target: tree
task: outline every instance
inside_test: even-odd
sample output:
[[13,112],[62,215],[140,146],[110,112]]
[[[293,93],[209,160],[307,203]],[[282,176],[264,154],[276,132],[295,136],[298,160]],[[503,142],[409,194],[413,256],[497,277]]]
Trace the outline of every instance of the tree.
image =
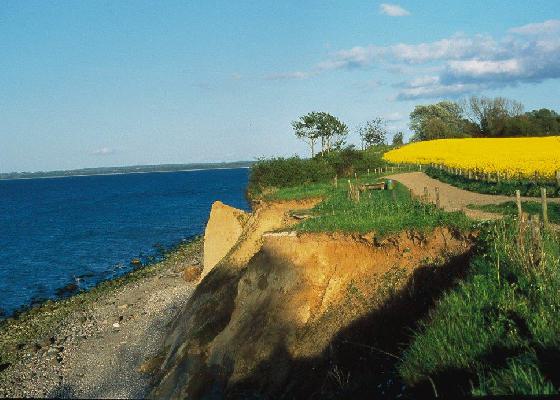
[[544,109],[535,110],[525,113],[525,115],[529,120],[531,132],[530,135],[546,136],[551,135],[560,135],[560,114],[559,114],[553,110],[542,108]]
[[523,104],[516,101],[501,97],[492,98],[472,96],[468,101],[465,108],[469,119],[477,128],[478,132],[477,136],[488,137],[512,136],[507,128],[512,126],[510,119],[520,117],[523,113]]
[[303,116],[298,120],[292,122],[292,126],[297,137],[306,141],[311,146],[312,157],[315,157],[315,144],[319,139],[321,144],[321,155],[334,149],[341,148],[345,142],[345,138],[348,133],[347,126],[335,117],[325,112],[312,112]]
[[410,115],[410,128],[414,133],[412,140],[416,141],[437,139],[463,137],[467,136],[465,132],[465,126],[467,122],[463,116],[463,109],[458,103],[449,101],[444,101],[434,104],[416,106]]
[[368,148],[374,145],[378,145],[385,144],[386,140],[387,133],[386,126],[386,122],[380,117],[373,119],[358,127],[358,133],[361,139],[362,143],[362,149]]
[[403,133],[400,131],[393,135],[392,142],[393,145],[395,146],[399,146],[404,144],[404,140]]

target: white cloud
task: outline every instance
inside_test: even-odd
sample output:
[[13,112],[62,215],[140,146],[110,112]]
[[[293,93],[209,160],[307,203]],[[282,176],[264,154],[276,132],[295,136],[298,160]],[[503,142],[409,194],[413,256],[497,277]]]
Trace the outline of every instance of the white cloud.
[[446,97],[457,97],[467,93],[487,88],[485,85],[477,84],[467,84],[461,83],[447,84],[443,84],[438,80],[434,81],[422,86],[413,86],[407,87],[398,92],[394,99],[395,100],[411,100],[423,98]]
[[514,33],[525,35],[532,35],[551,34],[560,32],[560,20],[555,19],[549,20],[539,23],[533,23],[518,27],[513,28],[508,31]]
[[450,72],[457,76],[466,76],[474,78],[488,76],[512,76],[519,75],[522,70],[521,62],[517,59],[490,61],[478,60],[455,61],[451,61],[447,64]]
[[[435,41],[415,44],[400,43],[388,46],[379,46],[375,45],[359,46],[333,53],[330,58],[318,65],[317,69],[350,69],[380,66],[393,73],[406,70],[408,74],[417,75],[407,82],[399,84],[400,92],[394,97],[401,100],[426,97],[455,96],[474,91],[516,85],[520,83],[535,82],[560,78],[560,35],[548,35],[560,26],[560,20],[552,20],[541,23],[531,24],[509,30],[523,35],[509,36],[497,39],[486,35],[469,36],[461,34]],[[430,76],[418,75],[424,73],[429,69],[433,72]]]
[[453,96],[489,89],[560,78],[560,20],[550,20],[513,28],[500,38],[481,34],[475,35],[457,34],[450,37],[430,42],[418,43],[398,43],[393,45],[381,46],[374,44],[353,47],[336,51],[308,72],[302,71],[271,75],[266,79],[306,79],[328,71],[343,69],[351,70],[379,67],[398,76],[408,75],[412,77],[406,82],[395,85],[400,91],[393,98],[399,100]]
[[396,17],[409,16],[410,12],[402,7],[396,4],[385,3],[381,3],[379,7],[381,13],[382,13],[389,16]]
[[299,80],[306,79],[314,75],[313,74],[313,73],[308,72],[296,71],[294,72],[280,73],[270,74],[266,76],[265,77],[266,80]]
[[98,155],[102,156],[114,154],[115,152],[115,150],[107,147],[103,147],[92,152],[93,155]]
[[398,112],[395,112],[391,113],[384,115],[383,119],[388,122],[397,122],[403,120],[404,118],[402,114]]

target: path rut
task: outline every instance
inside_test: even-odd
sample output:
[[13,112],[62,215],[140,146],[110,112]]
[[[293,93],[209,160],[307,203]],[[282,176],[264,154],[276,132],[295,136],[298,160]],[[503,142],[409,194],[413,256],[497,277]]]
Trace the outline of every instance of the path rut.
[[[414,195],[420,196],[424,196],[424,188],[428,188],[429,201],[435,202],[435,187],[439,188],[441,207],[447,211],[462,211],[470,217],[481,220],[498,219],[502,217],[501,215],[467,208],[470,204],[477,205],[498,204],[514,200],[514,197],[503,195],[497,195],[483,194],[472,192],[458,188],[430,177],[422,172],[409,172],[390,175],[386,177],[392,179],[401,183],[411,189]],[[522,201],[540,201],[540,198],[526,197],[522,197]],[[559,198],[548,199],[549,202],[560,203]]]

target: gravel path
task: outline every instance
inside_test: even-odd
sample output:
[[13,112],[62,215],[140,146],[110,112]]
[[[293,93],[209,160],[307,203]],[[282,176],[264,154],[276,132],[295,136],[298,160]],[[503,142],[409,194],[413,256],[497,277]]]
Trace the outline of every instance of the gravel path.
[[[470,217],[483,220],[501,218],[502,215],[469,209],[466,207],[471,204],[479,205],[494,204],[515,200],[516,198],[502,195],[493,195],[476,193],[457,188],[448,184],[432,178],[422,172],[410,172],[391,175],[387,176],[387,178],[395,180],[410,188],[416,196],[424,196],[424,188],[428,188],[429,201],[435,202],[435,187],[439,188],[441,207],[447,211],[455,211],[462,210]],[[540,198],[522,197],[523,201],[529,200],[540,201]],[[558,198],[549,199],[550,202],[560,202]]]
[[[151,387],[151,372],[160,365],[163,342],[171,322],[188,300],[196,285],[185,281],[182,272],[185,266],[193,263],[192,259],[160,269],[157,273],[126,285],[109,293],[85,309],[77,311],[63,321],[58,328],[46,342],[30,345],[18,363],[3,372],[4,376],[0,388],[0,397],[62,397],[85,398],[145,398]],[[195,262],[201,260],[198,253]]]

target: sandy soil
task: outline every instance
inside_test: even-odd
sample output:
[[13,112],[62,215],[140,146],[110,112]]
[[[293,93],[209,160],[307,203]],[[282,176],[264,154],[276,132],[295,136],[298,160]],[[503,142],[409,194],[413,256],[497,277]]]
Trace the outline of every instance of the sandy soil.
[[[406,186],[413,191],[413,194],[420,197],[424,195],[424,188],[428,188],[429,202],[435,202],[435,187],[439,188],[441,207],[447,211],[457,211],[462,210],[469,216],[476,219],[484,220],[501,218],[501,215],[477,210],[471,210],[466,207],[471,204],[481,205],[492,204],[497,204],[513,200],[516,198],[502,195],[496,195],[482,194],[468,191],[455,187],[432,178],[422,172],[410,172],[391,175],[387,176],[387,178],[396,180]],[[529,200],[540,201],[540,198],[521,197],[523,201]],[[555,198],[548,201],[559,203],[560,199]]]
[[18,362],[2,372],[3,376],[0,385],[0,397],[67,397],[90,398],[145,398],[151,387],[151,374],[161,361],[158,357],[163,353],[162,343],[168,331],[168,326],[185,305],[196,285],[185,281],[182,274],[183,266],[200,260],[200,249],[197,255],[189,255],[198,259],[183,260],[185,265],[169,265],[157,270],[156,274],[143,278],[108,293],[99,300],[82,310],[78,310],[63,321],[46,343],[31,345]]

